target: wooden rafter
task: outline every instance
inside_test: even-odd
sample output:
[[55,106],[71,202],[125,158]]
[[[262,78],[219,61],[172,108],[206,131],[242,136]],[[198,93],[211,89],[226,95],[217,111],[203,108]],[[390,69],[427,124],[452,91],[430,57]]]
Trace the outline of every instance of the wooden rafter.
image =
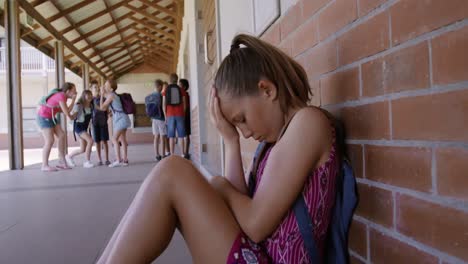
[[143,46],[145,44],[150,47],[154,50],[161,51],[165,53],[166,55],[171,56],[174,54],[174,51],[161,46],[154,42],[150,39],[148,40],[143,38],[139,38],[141,39],[139,40],[143,42]]
[[174,30],[177,30],[177,28],[175,25],[168,22],[162,19],[160,19],[152,15],[133,6],[129,4],[124,5],[129,9],[141,15],[142,15],[148,19],[165,26]]
[[[123,6],[124,6],[127,1],[122,1],[115,4],[107,9],[101,11],[93,15],[69,26],[61,31],[60,32],[61,35],[64,35],[76,28],[78,28],[106,14],[111,11]],[[45,42],[46,43],[52,40],[54,38],[52,37],[48,37],[41,41],[40,45],[44,43]]]
[[19,5],[30,15],[43,27],[51,34],[57,39],[62,41],[65,47],[69,49],[73,53],[74,53],[81,59],[85,62],[89,64],[96,72],[104,76],[106,75],[93,63],[73,45],[62,35],[49,23],[47,21],[32,5],[25,0],[18,0]]
[[98,55],[103,51],[107,51],[107,50],[116,48],[124,42],[133,40],[133,39],[137,38],[138,33],[134,33],[130,35],[121,40],[115,42],[105,47],[98,49],[88,57],[92,58]]
[[[112,12],[110,12],[111,19],[114,23],[116,28],[119,33],[121,39],[123,39],[124,38],[123,33],[124,32],[120,29],[118,21],[114,18],[114,16]],[[135,64],[135,60],[134,58],[130,52],[127,44],[124,41],[124,46],[125,46],[129,55],[132,59],[132,60]],[[106,7],[106,10],[109,6],[107,0],[103,0]]]
[[143,19],[138,19],[133,16],[129,18],[136,22],[151,30],[156,32],[170,39],[174,40],[175,39],[175,35],[176,34],[167,32],[148,23]]
[[[113,25],[114,25],[114,21],[111,21],[93,30],[86,33],[86,34],[79,37],[73,40],[72,43],[75,44],[80,41],[84,39],[85,37],[89,37],[100,32]],[[125,19],[130,18],[133,13],[134,12],[130,12],[115,19],[118,20],[122,21]]]
[[63,10],[59,10],[59,13],[48,18],[47,19],[48,22],[50,23],[73,12],[90,4],[95,2],[95,0],[87,0],[83,1],[80,1],[79,3],[72,6],[68,8]]
[[151,2],[147,0],[138,0],[144,4],[153,8],[170,16],[174,18],[177,18],[177,13],[169,9],[159,5],[153,2]]
[[134,30],[148,37],[153,39],[154,40],[159,42],[162,46],[166,46],[172,48],[174,45],[174,43],[172,43],[164,39],[160,38],[149,32],[142,29],[136,28],[135,26]]
[[28,29],[23,32],[21,32],[21,36],[22,38],[28,35],[34,31],[40,28],[40,25],[36,24],[35,24],[32,29]]
[[50,1],[48,0],[36,0],[32,2],[31,1],[31,5],[34,7],[36,7],[44,3]]
[[145,47],[142,47],[143,52],[149,54],[158,58],[158,60],[162,60],[166,62],[167,63],[172,63],[171,60],[167,59],[167,58],[162,56],[158,53],[154,52],[154,50],[153,49],[149,49]]
[[[96,64],[96,65],[104,61],[104,59],[106,60],[111,58],[116,55],[124,51],[125,51],[125,47],[121,47],[115,51],[103,57],[99,60],[95,62]],[[129,46],[130,49],[137,44],[139,44],[139,41],[137,40],[135,41],[130,43]]]

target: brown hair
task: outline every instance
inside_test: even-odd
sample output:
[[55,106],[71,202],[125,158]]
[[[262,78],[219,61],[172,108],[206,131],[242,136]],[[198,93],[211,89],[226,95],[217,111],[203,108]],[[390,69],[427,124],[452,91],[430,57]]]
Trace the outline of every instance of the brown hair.
[[[216,74],[214,83],[215,87],[219,92],[223,92],[231,96],[239,97],[249,95],[254,95],[258,93],[258,83],[262,78],[266,78],[274,84],[278,91],[278,98],[282,112],[287,113],[288,107],[305,107],[310,99],[312,95],[306,72],[301,65],[277,48],[255,37],[244,34],[238,34],[232,41],[231,50],[229,55],[225,57]],[[241,44],[246,47],[240,47]]]
[[161,79],[157,79],[155,82],[156,87],[162,87],[163,85],[163,81]]
[[112,90],[115,91],[117,88],[117,82],[113,79],[111,78],[106,81],[108,81],[110,85]]
[[176,73],[172,73],[171,75],[170,73],[170,83],[173,84],[177,84],[178,79],[178,75]]
[[83,104],[84,103],[86,94],[87,94],[92,97],[93,95],[91,91],[89,90],[83,90],[83,91],[80,97],[79,102],[81,104]]
[[76,86],[73,83],[69,82],[65,82],[60,88],[59,90],[65,93],[74,88]]

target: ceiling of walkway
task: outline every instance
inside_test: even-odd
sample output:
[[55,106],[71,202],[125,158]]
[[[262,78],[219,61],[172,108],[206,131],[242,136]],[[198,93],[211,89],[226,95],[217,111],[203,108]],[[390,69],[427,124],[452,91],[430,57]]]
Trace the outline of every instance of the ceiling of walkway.
[[[183,13],[183,0],[66,0],[17,0],[20,7],[21,38],[50,56],[54,54],[54,41],[62,39],[65,49],[65,63],[67,68],[81,75],[83,70],[82,64],[88,63],[92,78],[103,76],[117,78],[145,63],[161,72],[168,73],[175,71],[177,62]],[[2,12],[1,24],[5,23]]]

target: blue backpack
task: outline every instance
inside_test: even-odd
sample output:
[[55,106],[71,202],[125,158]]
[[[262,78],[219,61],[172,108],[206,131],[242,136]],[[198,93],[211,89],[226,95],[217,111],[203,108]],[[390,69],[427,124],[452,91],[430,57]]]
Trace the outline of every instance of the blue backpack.
[[153,93],[145,97],[145,104],[146,112],[148,116],[154,119],[162,119],[164,118],[164,114],[162,110],[162,95],[159,93]]
[[[356,180],[351,166],[348,160],[344,158],[340,158],[342,168],[337,178],[336,185],[336,194],[335,201],[327,236],[324,255],[322,260],[314,239],[313,232],[314,227],[313,222],[309,214],[302,192],[298,196],[294,204],[293,209],[305,247],[312,263],[349,264],[348,239],[349,229],[358,200],[356,185]],[[254,157],[252,170],[249,176],[249,193],[252,198],[256,183],[256,171],[264,153],[271,145],[265,142],[261,142],[257,148]],[[336,132],[338,149],[343,148],[338,153],[344,153],[344,135],[337,126]]]

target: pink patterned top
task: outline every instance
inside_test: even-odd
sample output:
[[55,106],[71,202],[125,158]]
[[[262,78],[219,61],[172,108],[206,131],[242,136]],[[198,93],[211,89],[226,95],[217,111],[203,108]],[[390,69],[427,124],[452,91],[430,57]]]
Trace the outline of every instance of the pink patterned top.
[[[334,203],[335,195],[335,181],[338,174],[339,164],[338,158],[336,152],[336,143],[333,142],[329,158],[325,163],[315,170],[310,173],[305,185],[302,193],[310,215],[314,225],[314,238],[321,255],[323,255],[324,245]],[[265,248],[273,263],[278,264],[282,263],[293,264],[310,264],[311,262],[309,258],[302,239],[293,209],[292,207],[286,214],[281,223],[273,233],[266,240],[262,242],[262,246]],[[255,192],[262,178],[264,169],[273,146],[268,149],[258,167]]]

